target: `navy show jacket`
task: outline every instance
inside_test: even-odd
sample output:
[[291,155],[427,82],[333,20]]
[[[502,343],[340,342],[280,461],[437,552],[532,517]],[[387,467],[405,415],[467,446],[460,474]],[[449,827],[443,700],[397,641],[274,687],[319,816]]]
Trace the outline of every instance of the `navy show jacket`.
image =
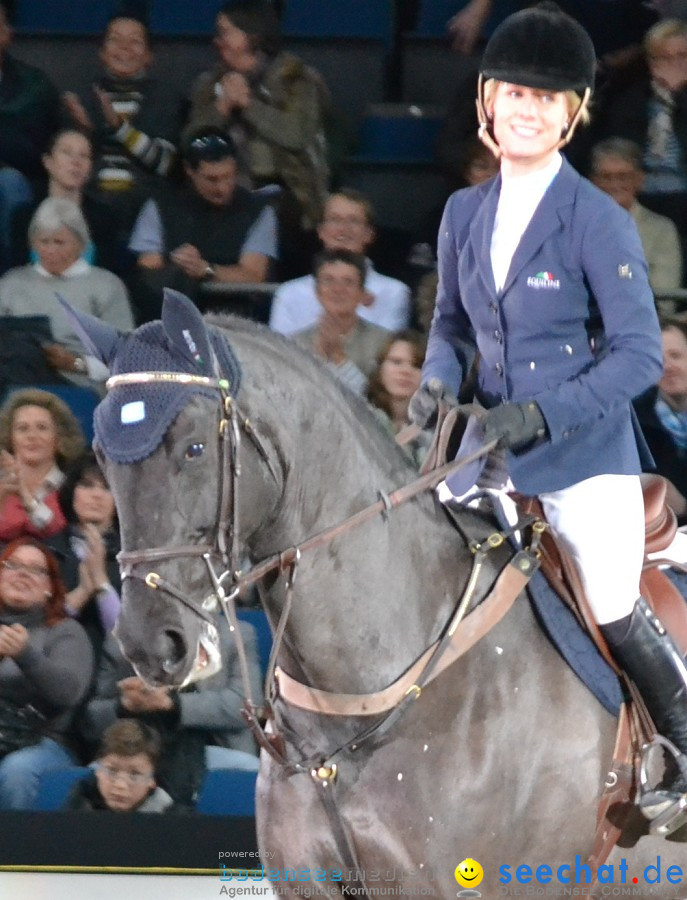
[[[504,402],[537,401],[546,420],[549,436],[524,453],[508,453],[508,471],[517,490],[529,495],[562,489],[587,478],[604,473],[636,474],[650,457],[632,410],[631,400],[657,382],[662,372],[661,336],[641,244],[633,219],[617,203],[579,175],[565,159],[539,204],[516,249],[502,291],[496,291],[490,255],[491,242],[501,183],[500,175],[486,183],[454,193],[447,202],[439,233],[439,286],[422,379],[437,377],[455,393],[477,359],[477,397],[487,409]],[[455,473],[448,483],[457,496],[474,484],[481,465],[474,465]],[[481,429],[473,419],[466,430],[460,453],[476,450],[482,440]]]

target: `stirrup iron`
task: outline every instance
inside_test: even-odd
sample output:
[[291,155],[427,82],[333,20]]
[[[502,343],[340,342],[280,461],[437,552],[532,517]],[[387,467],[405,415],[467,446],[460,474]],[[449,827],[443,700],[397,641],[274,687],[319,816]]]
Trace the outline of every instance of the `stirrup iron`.
[[[642,746],[640,760],[638,804],[643,815],[650,820],[649,831],[652,835],[666,837],[687,823],[687,793],[671,795],[670,788],[662,789],[650,783],[647,769],[650,756],[659,747],[674,759],[680,778],[687,783],[687,759],[670,740],[661,735],[655,735],[651,741]],[[648,803],[645,807],[643,801],[648,800],[653,793],[656,801],[652,808]]]

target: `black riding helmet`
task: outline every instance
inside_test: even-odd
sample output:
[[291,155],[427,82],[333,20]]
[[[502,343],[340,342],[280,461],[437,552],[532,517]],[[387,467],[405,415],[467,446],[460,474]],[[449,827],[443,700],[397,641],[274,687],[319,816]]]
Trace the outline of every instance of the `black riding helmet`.
[[580,23],[562,11],[556,3],[547,1],[513,14],[505,19],[496,29],[487,44],[481,61],[478,84],[477,108],[480,125],[479,134],[482,141],[498,156],[499,152],[484,105],[484,83],[490,79],[555,92],[574,91],[580,95],[581,103],[561,137],[560,147],[570,140],[588,102],[594,86],[596,59],[594,47],[590,37]]
[[573,90],[583,94],[586,89],[593,89],[596,63],[595,50],[590,37],[580,23],[565,13],[554,2],[542,2],[536,6],[520,11],[506,18],[495,30],[484,51],[479,71],[485,81],[492,78],[505,82],[541,89],[556,91]]

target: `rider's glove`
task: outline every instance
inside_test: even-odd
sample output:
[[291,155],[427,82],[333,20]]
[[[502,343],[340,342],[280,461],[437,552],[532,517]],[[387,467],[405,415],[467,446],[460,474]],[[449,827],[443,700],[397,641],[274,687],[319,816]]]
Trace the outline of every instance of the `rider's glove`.
[[411,421],[421,429],[431,429],[436,425],[440,401],[451,407],[457,405],[457,399],[453,396],[440,379],[432,377],[415,392],[409,403],[408,414]]
[[531,401],[526,403],[509,403],[497,406],[488,410],[483,420],[484,435],[486,444],[496,439],[501,446],[516,451],[525,450],[537,440],[546,436],[547,432],[546,422],[537,403]]

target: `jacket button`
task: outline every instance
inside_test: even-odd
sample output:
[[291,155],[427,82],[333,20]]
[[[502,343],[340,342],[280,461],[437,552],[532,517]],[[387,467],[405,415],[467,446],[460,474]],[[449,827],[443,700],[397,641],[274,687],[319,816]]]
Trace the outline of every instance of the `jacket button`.
[[503,373],[503,366],[499,363],[497,363],[494,367],[494,369],[497,375],[501,376]]
[[497,304],[492,301],[489,304],[489,308],[491,312],[495,315],[498,313],[498,308]]
[[498,329],[496,330],[495,330],[493,334],[494,338],[499,344],[502,343],[502,334]]

